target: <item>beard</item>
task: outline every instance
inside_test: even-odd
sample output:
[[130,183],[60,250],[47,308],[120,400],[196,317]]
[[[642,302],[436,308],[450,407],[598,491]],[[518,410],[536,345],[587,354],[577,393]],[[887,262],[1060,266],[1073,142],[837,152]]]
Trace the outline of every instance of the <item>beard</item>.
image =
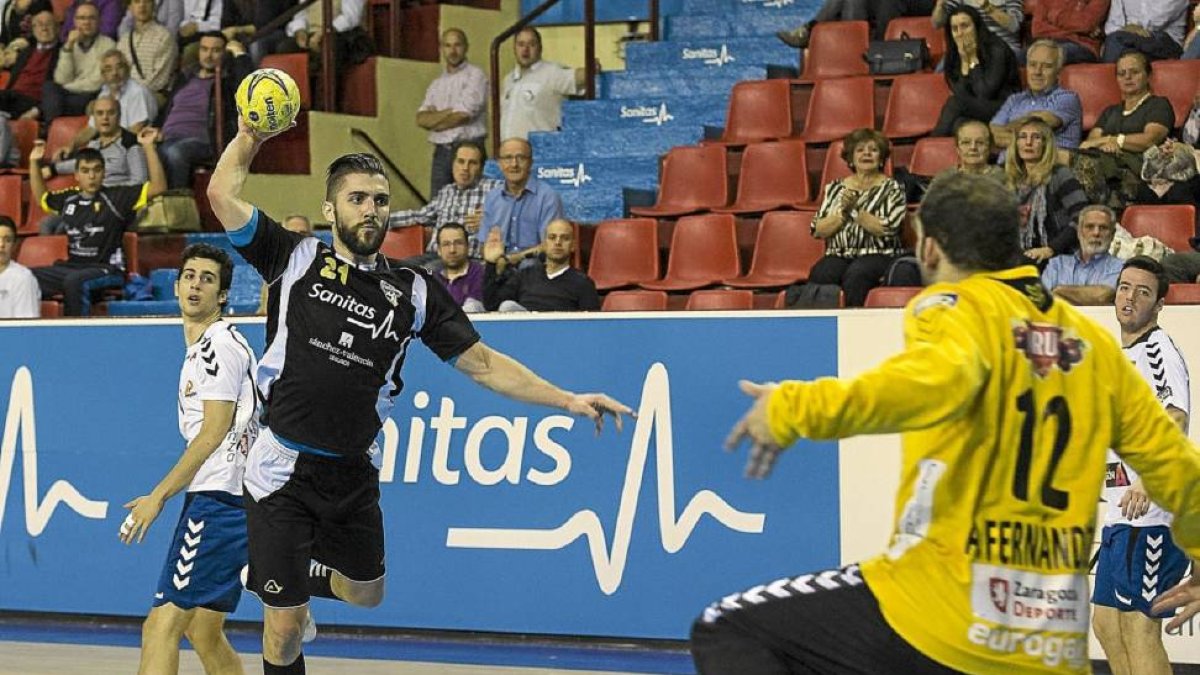
[[374,234],[366,237],[359,236],[365,224],[352,229],[342,223],[340,219],[335,223],[334,234],[338,240],[357,256],[371,256],[378,252],[386,235],[387,229],[380,223]]

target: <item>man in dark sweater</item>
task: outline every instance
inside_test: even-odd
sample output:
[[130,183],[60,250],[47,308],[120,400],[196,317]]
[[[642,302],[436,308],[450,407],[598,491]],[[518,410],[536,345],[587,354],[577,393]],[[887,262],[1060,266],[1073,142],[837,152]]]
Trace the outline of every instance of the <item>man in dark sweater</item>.
[[45,10],[33,16],[31,22],[33,43],[23,37],[14,39],[7,47],[0,58],[0,65],[8,69],[10,73],[9,83],[0,92],[0,111],[10,117],[24,117],[37,119],[40,113],[38,107],[42,98],[43,87],[47,81],[52,81],[58,58],[57,40],[58,24],[51,11]]
[[568,221],[559,219],[549,223],[541,247],[546,261],[519,269],[509,263],[498,228],[494,228],[489,234],[483,250],[486,267],[484,290],[484,303],[487,310],[512,311],[595,311],[600,309],[600,301],[594,283],[583,273],[570,267],[574,246],[574,226]]

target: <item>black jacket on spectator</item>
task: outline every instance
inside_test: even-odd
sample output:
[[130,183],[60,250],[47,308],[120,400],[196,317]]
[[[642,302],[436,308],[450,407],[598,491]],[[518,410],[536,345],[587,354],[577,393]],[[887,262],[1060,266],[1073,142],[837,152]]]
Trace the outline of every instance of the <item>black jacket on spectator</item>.
[[600,301],[593,281],[577,269],[569,268],[553,279],[547,278],[545,267],[540,263],[514,271],[511,266],[502,274],[497,274],[495,264],[486,265],[484,289],[484,306],[489,311],[495,311],[504,300],[516,301],[529,311],[595,311],[600,309]]
[[[209,117],[209,126],[210,138],[218,155],[223,148],[237,133],[237,113],[235,101],[235,94],[240,81],[254,70],[254,63],[247,53],[233,58],[226,52],[223,57],[220,82],[222,99],[224,136],[219,148],[216,135],[216,111],[212,103],[216,101],[215,94],[210,100]],[[155,126],[161,128],[167,119],[173,106],[177,92],[195,75],[194,71],[177,73],[173,81],[167,103],[160,113]]]

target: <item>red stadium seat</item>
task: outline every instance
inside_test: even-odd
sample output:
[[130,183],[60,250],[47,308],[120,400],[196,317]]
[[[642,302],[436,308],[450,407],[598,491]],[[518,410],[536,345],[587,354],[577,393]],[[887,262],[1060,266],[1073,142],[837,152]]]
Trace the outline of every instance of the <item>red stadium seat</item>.
[[407,226],[388,230],[380,250],[385,257],[397,260],[420,255],[425,251],[425,239],[424,228],[419,226]]
[[1195,94],[1200,83],[1200,60],[1163,60],[1154,62],[1151,77],[1151,90],[1157,95],[1167,97],[1171,102],[1174,112],[1176,128],[1181,128],[1186,122],[1194,101]]
[[1194,283],[1172,283],[1169,287],[1165,299],[1165,303],[1169,305],[1195,305],[1200,304],[1200,284]]
[[735,203],[727,207],[714,208],[714,212],[755,213],[784,208],[793,208],[810,201],[805,143],[798,141],[757,143],[747,146],[743,155]]
[[263,57],[259,68],[274,68],[285,72],[292,77],[296,83],[300,93],[302,110],[310,110],[312,102],[309,69],[309,55],[305,53],[297,53],[293,54],[270,54]]
[[50,158],[61,148],[71,149],[73,140],[80,130],[87,126],[89,117],[85,116],[69,116],[55,118],[50,124],[47,133],[45,155]]
[[19,156],[18,171],[27,171],[29,156],[38,135],[39,126],[37,120],[27,119],[19,119],[9,121],[11,129],[13,145],[18,148]]
[[914,174],[924,176],[934,176],[943,170],[957,166],[958,159],[955,139],[951,137],[930,137],[917,140],[909,166],[909,171]]
[[861,128],[875,128],[874,81],[871,77],[848,77],[818,81],[813,88],[802,138],[809,143],[827,143],[844,137],[852,131]]
[[591,251],[588,274],[595,284],[597,289],[603,291],[659,279],[660,269],[658,243],[658,227],[655,219],[638,219],[620,219],[601,222],[596,229]]
[[909,287],[893,286],[891,287],[877,287],[870,290],[865,300],[864,307],[871,308],[903,308],[915,296],[922,291],[923,287]]
[[738,82],[734,85],[728,105],[727,122],[720,139],[705,142],[727,145],[743,145],[762,141],[786,138],[792,135],[792,125],[791,86],[789,80],[779,79]]
[[1104,109],[1121,101],[1121,95],[1117,85],[1114,64],[1073,64],[1064,67],[1060,75],[1060,85],[1064,88],[1075,92],[1080,96],[1083,112],[1082,126],[1085,134],[1094,126]]
[[667,293],[663,291],[632,290],[608,292],[603,302],[601,310],[605,312],[624,311],[665,311],[667,307]]
[[818,22],[812,29],[808,47],[805,51],[799,81],[803,83],[815,82],[823,79],[856,76],[869,74],[869,69],[863,57],[869,46],[870,38],[869,24],[865,21]]
[[18,227],[23,223],[22,216],[22,177],[18,175],[0,175],[0,214],[11,218]]
[[933,27],[931,17],[925,16],[915,16],[911,17],[898,17],[890,20],[885,33],[886,40],[902,39],[906,33],[909,38],[924,38],[929,48],[932,66],[940,62],[946,51],[945,36],[942,29]]
[[1121,224],[1134,236],[1152,236],[1178,252],[1185,252],[1193,250],[1188,240],[1195,235],[1196,218],[1196,207],[1192,205],[1132,205],[1127,208],[1121,217]]
[[[35,234],[39,232],[39,224],[48,213],[42,209],[40,202],[35,201],[29,193],[29,188],[26,182],[23,192],[27,194],[28,198],[25,221],[19,228],[21,234],[31,233]],[[73,174],[63,176],[56,176],[46,181],[46,191],[51,192],[67,188],[76,184]]]
[[729,214],[703,214],[681,218],[676,224],[673,232],[666,276],[660,281],[641,282],[640,286],[645,289],[668,291],[691,291],[715,284],[721,280],[736,276],[739,271],[735,218]]
[[812,211],[777,211],[765,214],[760,224],[749,273],[742,277],[727,279],[722,283],[738,288],[767,288],[787,286],[807,279],[812,266],[824,253],[824,243],[811,235]]
[[724,206],[728,203],[728,187],[725,148],[717,145],[703,146],[682,146],[671,149],[663,162],[657,203],[651,207],[637,207],[630,209],[634,216],[675,217]]
[[42,235],[21,238],[15,260],[22,265],[29,268],[42,267],[51,265],[58,261],[66,260],[68,256],[68,244],[66,235]]
[[41,318],[62,318],[63,307],[61,302],[54,300],[42,300],[40,303],[40,314]]
[[951,94],[942,73],[917,73],[897,77],[893,80],[886,107],[882,129],[884,135],[890,139],[920,137],[929,134],[936,126],[943,106]]
[[753,309],[754,300],[753,291],[747,290],[719,289],[710,289],[708,290],[698,290],[691,293],[688,298],[685,309],[691,311],[701,310],[705,311],[718,310],[736,311]]

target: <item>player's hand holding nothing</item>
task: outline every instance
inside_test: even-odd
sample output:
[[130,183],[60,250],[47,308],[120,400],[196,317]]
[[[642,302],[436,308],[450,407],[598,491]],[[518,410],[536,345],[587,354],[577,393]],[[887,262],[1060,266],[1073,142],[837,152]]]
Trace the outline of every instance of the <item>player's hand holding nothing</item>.
[[123,507],[131,509],[121,528],[119,537],[124,544],[134,543],[135,538],[137,543],[141,543],[146,533],[161,511],[162,503],[148,494],[128,502]]
[[1194,573],[1171,589],[1159,596],[1151,606],[1151,610],[1155,615],[1182,608],[1165,626],[1166,631],[1175,630],[1187,623],[1193,616],[1200,612],[1200,577]]
[[631,408],[604,394],[596,393],[571,395],[564,407],[571,413],[588,417],[595,422],[597,435],[601,432],[605,415],[613,415],[618,433],[623,429],[623,420],[622,415],[627,414],[633,416],[634,414]]
[[775,441],[769,427],[767,416],[767,401],[778,384],[772,382],[756,383],[744,380],[739,383],[742,392],[756,399],[751,408],[736,424],[727,438],[725,444],[726,451],[736,450],[744,440],[750,442],[750,456],[746,466],[745,475],[749,478],[764,478],[769,475],[779,455],[784,450]]
[[1122,496],[1118,504],[1123,516],[1128,519],[1134,520],[1143,516],[1149,511],[1151,501],[1143,486],[1142,481],[1138,478]]

